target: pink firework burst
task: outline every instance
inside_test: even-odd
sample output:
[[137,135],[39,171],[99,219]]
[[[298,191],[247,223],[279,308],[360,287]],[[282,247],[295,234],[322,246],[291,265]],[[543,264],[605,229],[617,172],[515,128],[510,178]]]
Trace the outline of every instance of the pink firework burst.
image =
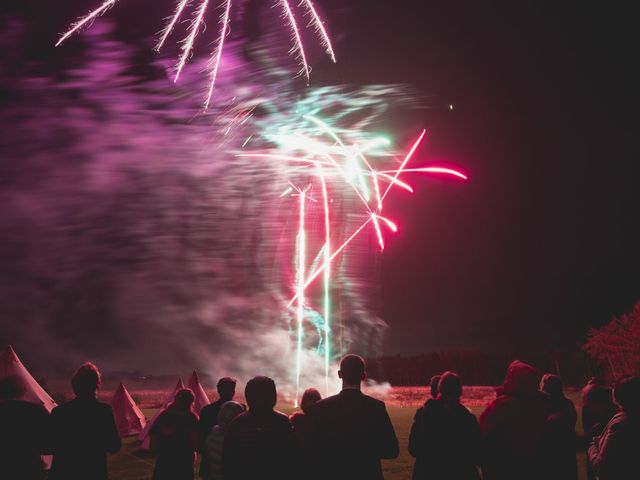
[[[199,33],[203,29],[209,6],[209,0],[178,0],[173,15],[169,17],[165,28],[161,31],[159,39],[155,49],[159,51],[163,46],[172,32],[176,24],[183,18],[190,3],[197,3],[189,26],[187,35],[181,42],[180,53],[175,70],[174,83],[177,81],[184,67],[191,57],[195,40]],[[223,10],[219,20],[219,34],[208,66],[210,82],[206,98],[204,102],[204,109],[208,108],[213,95],[226,36],[229,32],[230,15],[232,0],[224,0],[220,6]],[[292,46],[289,52],[296,57],[300,63],[300,73],[305,76],[307,83],[309,82],[310,68],[308,64],[298,22],[289,0],[276,0],[276,4],[281,8],[284,25],[291,30]],[[334,63],[336,62],[335,54],[329,37],[323,22],[311,0],[302,0],[299,6],[304,9],[309,18],[309,24],[313,26],[325,51]],[[59,46],[72,35],[90,24],[94,20],[115,5],[118,0],[105,0],[101,5],[76,21],[61,36],[55,45]]]

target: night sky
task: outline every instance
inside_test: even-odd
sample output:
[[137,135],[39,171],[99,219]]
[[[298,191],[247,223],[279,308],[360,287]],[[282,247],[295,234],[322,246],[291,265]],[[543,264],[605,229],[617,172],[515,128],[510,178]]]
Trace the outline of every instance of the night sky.
[[[589,327],[605,324],[612,316],[628,311],[640,299],[638,213],[637,84],[637,29],[631,11],[603,4],[593,8],[582,2],[530,2],[317,0],[334,32],[339,63],[334,67],[325,62],[315,65],[313,80],[330,83],[405,83],[415,88],[431,107],[425,111],[421,126],[428,128],[428,139],[418,158],[461,165],[472,177],[467,184],[424,178],[414,181],[415,195],[390,197],[387,214],[398,220],[402,233],[390,239],[383,255],[380,314],[390,326],[383,351],[404,354],[453,349],[500,351],[537,350],[578,344]],[[35,6],[53,2],[2,2],[34,25],[25,54],[32,58],[53,58],[51,70],[59,69],[65,53],[49,46],[73,17],[85,11],[92,2],[69,0],[49,5],[44,15],[36,13]],[[107,15],[117,20],[119,36],[144,51],[147,38],[157,30],[173,3],[169,1],[123,0]],[[149,15],[143,15],[145,5],[163,5]]]

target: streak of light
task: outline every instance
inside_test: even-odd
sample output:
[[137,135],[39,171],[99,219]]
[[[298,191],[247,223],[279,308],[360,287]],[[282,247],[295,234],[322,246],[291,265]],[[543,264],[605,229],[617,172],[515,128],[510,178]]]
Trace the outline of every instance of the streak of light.
[[310,70],[306,58],[302,41],[295,17],[292,11],[288,0],[279,0],[284,10],[284,16],[288,19],[293,35],[294,45],[290,51],[290,53],[298,52],[297,54],[301,63],[301,69],[300,73],[304,73],[306,78],[307,84],[309,83]]
[[177,81],[183,68],[191,54],[193,48],[193,44],[198,32],[208,5],[208,0],[202,0],[194,18],[191,23],[187,37],[183,40],[181,48],[182,54],[176,68],[176,73],[174,78],[174,82],[178,82]]
[[81,17],[78,21],[71,26],[69,30],[62,35],[55,45],[57,47],[62,43],[70,36],[74,33],[97,17],[101,15],[105,12],[116,3],[117,0],[106,0],[101,6],[87,14],[85,17]]
[[190,1],[191,0],[180,0],[176,6],[176,10],[171,20],[162,31],[162,35],[155,48],[159,52],[169,35],[172,31],[175,25],[181,16],[182,12]]
[[[329,259],[331,263],[344,249],[371,221],[371,217],[369,217],[364,223],[360,225],[348,239],[336,250],[332,253]],[[323,265],[317,270],[312,273],[307,279],[304,286],[305,289],[316,279],[318,275],[324,271],[324,262]],[[289,308],[297,298],[297,293],[289,302],[286,307]]]
[[466,175],[459,171],[454,169],[443,167],[419,167],[417,168],[406,169],[398,170],[385,170],[378,173],[387,173],[410,172],[438,173],[441,173],[457,177],[464,180],[469,179]]
[[325,29],[322,21],[314,7],[311,0],[303,0],[304,5],[306,6],[312,16],[312,20],[315,27],[317,31],[321,38],[321,44],[324,46],[327,53],[330,57],[333,63],[336,63],[336,59],[334,51],[329,37]]
[[207,96],[204,105],[204,109],[207,109],[210,103],[214,90],[224,44],[225,38],[227,36],[229,25],[229,17],[232,0],[225,0],[226,4],[225,11],[221,18],[221,22],[222,24],[218,44],[211,59],[211,71],[210,76],[211,80]]

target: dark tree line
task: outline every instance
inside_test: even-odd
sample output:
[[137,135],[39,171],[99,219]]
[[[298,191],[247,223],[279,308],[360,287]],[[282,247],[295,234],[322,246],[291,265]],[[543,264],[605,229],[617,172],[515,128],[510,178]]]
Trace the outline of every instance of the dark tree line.
[[403,386],[427,385],[431,376],[449,370],[458,372],[466,385],[497,385],[502,383],[508,364],[516,358],[537,366],[541,371],[560,374],[568,385],[581,386],[592,376],[601,374],[598,367],[585,352],[576,347],[575,349],[556,349],[546,352],[523,354],[494,354],[469,350],[435,352],[412,356],[386,356],[370,359],[368,363],[368,376],[378,381],[389,381],[392,385]]

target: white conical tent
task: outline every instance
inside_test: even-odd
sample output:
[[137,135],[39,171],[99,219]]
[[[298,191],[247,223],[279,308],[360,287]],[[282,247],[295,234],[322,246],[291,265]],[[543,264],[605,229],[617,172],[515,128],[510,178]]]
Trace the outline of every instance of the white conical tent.
[[9,376],[17,376],[21,381],[24,388],[24,392],[20,399],[29,402],[43,405],[45,409],[49,412],[57,405],[46,391],[41,387],[24,366],[17,356],[12,347],[8,346],[0,355],[0,380],[4,379]]
[[119,385],[115,392],[111,402],[114,416],[119,433],[121,437],[136,435],[140,433],[144,428],[146,424],[146,418],[132,398],[122,382]]
[[194,406],[196,413],[200,414],[201,410],[210,403],[209,399],[201,384],[197,372],[193,371],[188,383],[187,387],[191,389],[195,397]]
[[140,442],[142,442],[141,447],[142,449],[149,450],[150,446],[150,438],[149,433],[153,425],[162,411],[174,400],[175,394],[179,389],[184,388],[183,382],[181,378],[178,378],[178,381],[173,391],[168,395],[158,411],[154,415],[146,424],[145,426],[137,437]]

